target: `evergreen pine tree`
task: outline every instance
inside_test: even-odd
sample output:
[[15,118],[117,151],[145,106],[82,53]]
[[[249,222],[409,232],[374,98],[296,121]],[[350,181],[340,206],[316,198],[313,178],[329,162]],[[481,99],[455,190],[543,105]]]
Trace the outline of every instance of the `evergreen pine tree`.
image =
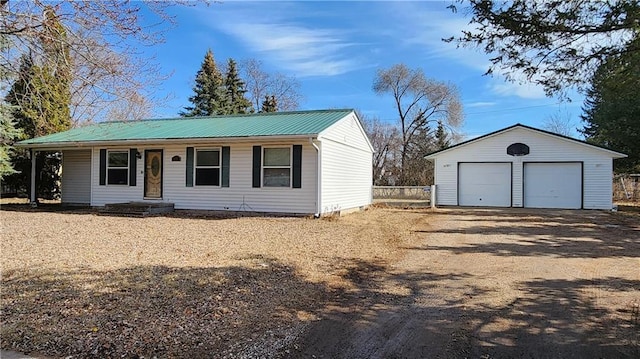
[[[6,176],[16,172],[12,163],[11,157],[14,155],[13,142],[22,137],[22,132],[16,125],[13,115],[14,108],[3,100],[0,100],[0,182]],[[0,36],[0,51],[8,51],[9,43],[5,36]],[[0,65],[0,82],[6,82],[9,78],[9,73]]]
[[441,150],[450,146],[450,142],[449,137],[445,130],[443,123],[439,119],[435,135],[436,143],[436,150]]
[[15,140],[21,138],[23,132],[17,127],[12,114],[12,107],[3,101],[0,104],[0,182],[6,176],[17,172],[16,171],[12,163],[12,157],[15,156],[13,147],[12,146]]
[[262,103],[260,112],[263,113],[273,112],[277,112],[278,110],[277,98],[273,95],[266,95],[264,100]]
[[591,81],[591,88],[588,89],[583,109],[584,113],[581,117],[585,124],[581,131],[585,136],[588,142],[603,146],[625,153],[629,157],[615,160],[614,167],[617,172],[637,173],[640,169],[640,91],[640,52],[630,50],[640,48],[640,36],[637,36],[627,44],[629,50],[618,55],[609,57],[597,70]]
[[[25,138],[32,138],[66,130],[71,127],[70,112],[71,60],[69,50],[65,40],[66,32],[58,20],[52,8],[47,7],[43,16],[47,19],[44,23],[45,27],[40,39],[45,55],[40,64],[36,64],[35,60],[29,56],[22,57],[20,70],[5,99],[14,109],[12,115],[17,121],[16,127],[24,132]],[[38,152],[37,165],[36,169],[39,176],[37,194],[49,198],[53,197],[59,191],[58,186],[60,162],[60,155],[43,152]],[[31,160],[25,150],[16,151],[12,159],[17,173],[7,176],[5,183],[19,191],[29,192],[27,187],[30,183]]]
[[237,70],[237,65],[235,61],[230,58],[227,65],[227,70],[225,78],[225,84],[227,100],[226,103],[227,107],[223,114],[241,114],[253,112],[251,103],[245,96],[246,90],[244,81],[240,77]]
[[205,116],[221,114],[225,112],[226,104],[226,96],[223,78],[215,62],[212,50],[208,49],[202,64],[196,75],[195,84],[193,90],[195,94],[188,99],[192,106],[186,106],[184,111],[179,114],[184,117],[201,116]]

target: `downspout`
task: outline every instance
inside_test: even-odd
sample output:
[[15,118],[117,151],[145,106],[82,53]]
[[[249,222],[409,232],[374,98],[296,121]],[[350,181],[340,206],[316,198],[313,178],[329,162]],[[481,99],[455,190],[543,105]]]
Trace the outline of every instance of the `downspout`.
[[322,184],[321,179],[321,152],[320,143],[316,144],[310,136],[309,140],[310,144],[316,149],[317,153],[317,172],[316,177],[317,195],[316,203],[317,205],[316,212],[314,215],[315,218],[319,218],[321,215],[321,185]]

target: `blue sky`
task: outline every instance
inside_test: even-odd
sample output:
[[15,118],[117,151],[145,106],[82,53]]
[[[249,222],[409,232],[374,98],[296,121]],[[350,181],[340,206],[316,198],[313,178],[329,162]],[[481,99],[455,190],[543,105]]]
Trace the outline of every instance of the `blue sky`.
[[158,97],[169,96],[165,106],[156,110],[155,117],[173,117],[188,103],[188,98],[192,93],[193,80],[207,49],[211,48],[218,64],[223,65],[230,56],[238,61],[250,58],[261,60],[267,71],[295,75],[302,85],[303,100],[300,109],[356,108],[368,116],[393,121],[397,118],[391,97],[376,95],[371,88],[377,69],[388,68],[397,63],[403,63],[412,68],[421,68],[428,77],[453,84],[458,88],[465,112],[465,120],[462,131],[468,139],[518,123],[540,128],[550,115],[569,116],[578,127],[583,97],[572,96],[573,101],[568,103],[545,97],[541,88],[532,85],[508,83],[500,76],[484,76],[490,57],[475,49],[457,48],[455,44],[445,43],[440,39],[459,34],[469,24],[463,12],[453,13],[445,7],[453,1],[440,1],[374,1],[364,2],[346,1],[296,2],[274,1],[229,1],[192,7],[177,7],[170,10],[178,24],[165,34],[166,42],[146,50],[154,55],[163,72],[172,74],[158,91]]

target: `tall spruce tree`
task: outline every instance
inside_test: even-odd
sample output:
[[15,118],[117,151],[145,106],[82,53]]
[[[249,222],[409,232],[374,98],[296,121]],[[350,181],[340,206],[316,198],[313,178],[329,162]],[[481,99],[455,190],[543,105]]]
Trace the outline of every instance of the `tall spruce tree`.
[[247,91],[244,82],[240,77],[237,70],[237,65],[235,61],[230,58],[227,64],[227,71],[225,77],[226,99],[226,105],[225,114],[241,114],[253,112],[253,109],[250,101],[245,96]]
[[[23,131],[25,138],[31,138],[67,130],[71,125],[70,112],[71,90],[71,60],[66,39],[66,32],[59,22],[54,10],[50,7],[46,7],[43,15],[46,20],[40,38],[44,56],[36,60],[28,55],[22,56],[20,70],[6,97],[6,101],[14,107],[13,116],[17,122],[16,127]],[[51,198],[60,191],[58,186],[60,163],[60,155],[42,152],[38,152],[36,169],[38,177],[36,193],[46,198]],[[16,151],[12,159],[17,173],[7,176],[5,183],[20,192],[27,192],[30,184],[31,158],[25,150]]]
[[278,107],[277,98],[273,95],[266,95],[264,100],[262,103],[260,112],[263,113],[273,112],[277,112],[278,111]]
[[15,154],[13,146],[13,143],[22,136],[22,131],[17,127],[12,113],[13,109],[11,106],[2,100],[0,103],[0,182],[7,176],[16,173],[13,164],[12,158]]
[[436,150],[441,150],[446,148],[450,146],[451,141],[442,121],[438,121],[437,128],[435,134],[435,138],[436,142],[435,144]]
[[[0,99],[0,181],[2,181],[5,176],[16,173],[11,159],[14,153],[13,143],[22,136],[22,132],[16,125],[13,115],[14,108],[2,99]],[[5,36],[1,34],[0,39],[0,51],[9,51],[9,42]],[[2,66],[0,66],[0,82],[3,83],[9,80],[9,72]]]
[[[607,147],[627,154],[628,157],[614,161],[614,165],[617,172],[640,173],[640,51],[629,51],[622,54],[609,57],[598,69],[592,79],[583,108],[584,113],[581,117],[585,124],[581,131],[589,142]],[[628,48],[640,48],[640,36],[636,35],[635,39],[629,42]]]
[[225,113],[226,103],[226,91],[223,77],[216,64],[212,50],[210,48],[205,55],[204,59],[200,68],[197,73],[193,90],[195,94],[188,99],[192,106],[186,106],[184,111],[179,114],[184,117],[217,115]]

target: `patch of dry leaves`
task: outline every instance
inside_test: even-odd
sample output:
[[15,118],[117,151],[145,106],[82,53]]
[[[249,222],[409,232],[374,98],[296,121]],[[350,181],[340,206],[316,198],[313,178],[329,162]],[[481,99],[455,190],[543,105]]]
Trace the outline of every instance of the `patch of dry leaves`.
[[399,216],[388,216],[394,209],[375,209],[342,217],[335,221],[294,218],[219,218],[188,212],[169,217],[134,218],[98,216],[91,211],[66,213],[46,212],[22,208],[18,211],[0,210],[2,229],[2,260],[1,327],[2,347],[23,352],[36,352],[52,356],[99,357],[272,357],[294,340],[307,323],[317,318],[324,305],[352,287],[353,278],[344,272],[352,263],[369,262],[384,265],[402,254],[399,244],[410,234],[411,224],[425,213],[412,212]]

